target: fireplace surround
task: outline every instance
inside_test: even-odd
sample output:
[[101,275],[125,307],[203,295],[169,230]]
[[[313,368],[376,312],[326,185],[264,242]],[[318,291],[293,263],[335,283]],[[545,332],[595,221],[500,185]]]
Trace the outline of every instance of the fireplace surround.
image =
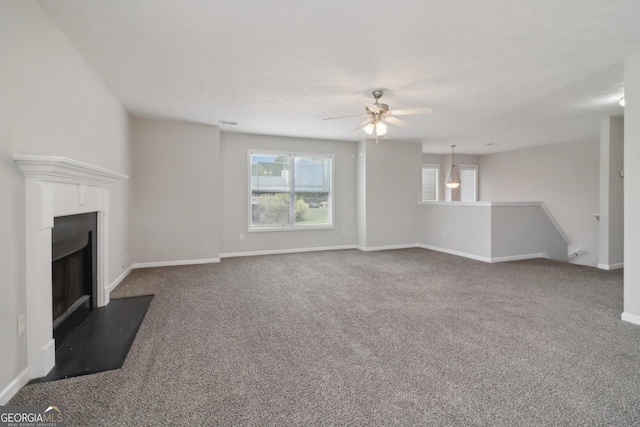
[[55,365],[55,342],[53,336],[52,281],[52,230],[55,218],[65,216],[95,212],[97,220],[97,240],[96,297],[97,306],[103,306],[109,303],[108,263],[109,185],[129,177],[126,175],[63,157],[47,156],[13,155],[25,178],[25,228],[26,250],[26,319],[28,367],[30,378],[44,377]]

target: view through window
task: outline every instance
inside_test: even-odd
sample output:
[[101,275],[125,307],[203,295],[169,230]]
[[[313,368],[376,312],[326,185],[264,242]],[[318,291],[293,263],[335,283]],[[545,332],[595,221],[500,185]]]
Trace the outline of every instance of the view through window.
[[332,226],[332,156],[296,154],[266,153],[250,152],[250,230],[286,228],[319,228]]

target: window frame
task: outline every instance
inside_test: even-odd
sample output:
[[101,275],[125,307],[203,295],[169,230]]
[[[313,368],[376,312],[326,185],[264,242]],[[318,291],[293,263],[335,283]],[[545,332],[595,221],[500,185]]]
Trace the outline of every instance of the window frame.
[[[247,172],[245,176],[247,177],[247,195],[244,197],[247,202],[247,232],[252,233],[257,232],[290,231],[298,231],[321,230],[335,229],[334,220],[334,202],[335,174],[334,170],[335,158],[334,154],[322,153],[314,153],[294,151],[271,150],[265,149],[249,149],[247,152]],[[254,226],[252,222],[252,207],[253,203],[252,182],[252,165],[251,161],[253,155],[302,157],[308,157],[312,158],[316,157],[330,160],[330,175],[328,203],[329,204],[328,215],[328,224],[308,225],[296,225],[296,224],[281,226]],[[295,197],[295,189],[289,188],[289,195],[293,191]]]
[[[421,172],[421,201],[440,201],[440,165],[436,163],[422,163]],[[435,168],[436,172],[435,193],[435,200],[424,200],[423,197],[424,191],[424,187],[423,174],[425,167],[430,168]]]
[[[459,167],[460,183],[461,181],[460,192],[460,202],[478,202],[478,165],[474,165],[460,164]],[[463,179],[463,169],[472,170],[474,171],[474,188],[473,186],[474,195],[473,200],[462,200],[462,196],[463,194],[462,189],[464,185]]]

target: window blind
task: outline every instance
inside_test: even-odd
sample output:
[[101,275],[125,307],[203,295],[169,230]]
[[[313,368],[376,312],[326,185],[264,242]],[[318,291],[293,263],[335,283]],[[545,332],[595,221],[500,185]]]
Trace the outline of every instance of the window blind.
[[438,201],[438,177],[439,167],[436,165],[423,165],[422,170],[422,201]]
[[464,202],[470,202],[477,201],[477,166],[470,166],[460,165],[461,181],[461,187],[460,200]]

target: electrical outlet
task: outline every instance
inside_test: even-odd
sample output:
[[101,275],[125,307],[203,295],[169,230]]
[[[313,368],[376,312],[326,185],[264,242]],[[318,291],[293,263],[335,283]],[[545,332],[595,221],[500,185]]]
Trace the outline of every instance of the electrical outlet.
[[18,316],[17,321],[17,335],[20,336],[25,332],[26,326],[26,321],[25,314],[22,314]]
[[240,234],[239,236],[239,240],[242,241],[244,240],[244,234]]
[[446,234],[444,230],[441,231],[441,236],[444,237],[445,237]]
[[342,229],[341,232],[342,235],[346,235],[346,230],[344,229]]

